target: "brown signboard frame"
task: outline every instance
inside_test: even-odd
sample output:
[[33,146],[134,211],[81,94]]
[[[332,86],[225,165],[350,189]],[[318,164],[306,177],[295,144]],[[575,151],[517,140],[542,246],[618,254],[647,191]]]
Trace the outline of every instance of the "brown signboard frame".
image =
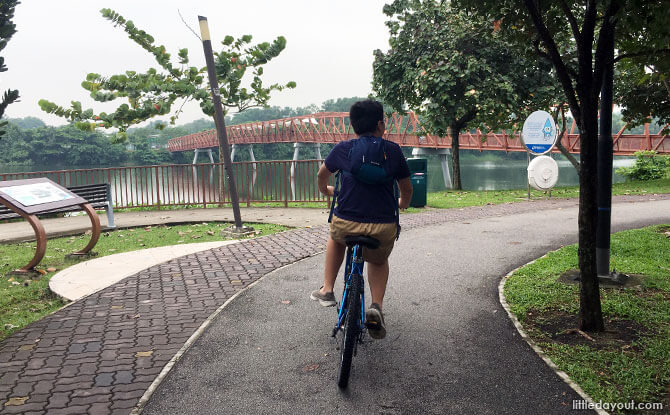
[[[29,222],[35,232],[37,244],[34,257],[27,265],[13,272],[18,274],[35,273],[35,266],[43,259],[46,249],[46,233],[43,226],[36,215],[53,212],[71,206],[78,206],[89,215],[92,226],[92,233],[90,241],[84,249],[70,254],[74,257],[88,255],[97,242],[101,232],[100,220],[96,212],[86,200],[47,178],[35,178],[22,180],[0,181],[0,202]],[[56,188],[61,192],[70,197],[66,199],[26,205],[3,191],[3,188],[32,185],[40,183],[47,183]]]

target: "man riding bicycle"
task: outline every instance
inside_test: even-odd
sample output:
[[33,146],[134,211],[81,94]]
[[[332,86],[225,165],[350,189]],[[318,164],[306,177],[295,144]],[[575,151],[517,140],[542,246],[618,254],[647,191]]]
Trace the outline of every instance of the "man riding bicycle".
[[[320,192],[331,197],[335,196],[335,188],[328,185],[331,175],[341,171],[340,185],[330,227],[330,233],[326,252],[323,287],[312,292],[310,298],[318,302],[323,306],[335,306],[336,302],[333,290],[336,278],[344,258],[346,247],[344,238],[349,235],[365,235],[380,240],[379,248],[372,250],[367,248],[363,248],[363,257],[368,264],[368,278],[372,300],[372,304],[365,314],[368,332],[372,338],[381,339],[385,337],[386,331],[382,310],[382,305],[389,273],[388,258],[399,233],[398,210],[408,208],[411,199],[412,189],[408,165],[398,145],[382,138],[386,130],[384,119],[383,107],[378,101],[365,100],[354,103],[350,110],[350,122],[358,138],[339,143],[331,151],[318,171],[317,180]],[[360,144],[356,140],[365,140],[383,149],[383,167],[390,179],[376,185],[361,181],[351,174],[353,162],[351,156],[353,148]],[[396,199],[394,188],[395,180],[398,184],[400,198]]]

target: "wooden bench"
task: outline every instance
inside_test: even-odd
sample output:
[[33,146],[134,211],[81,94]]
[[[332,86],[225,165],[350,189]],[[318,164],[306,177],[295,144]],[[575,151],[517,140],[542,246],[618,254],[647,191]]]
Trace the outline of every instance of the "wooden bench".
[[[95,210],[105,209],[107,214],[108,228],[115,228],[113,212],[113,201],[111,193],[111,186],[107,183],[101,183],[99,184],[93,184],[67,187],[67,189],[86,200]],[[21,216],[14,212],[4,205],[0,203],[0,220],[7,219],[20,218]],[[51,210],[40,214],[40,215],[78,211],[83,210],[78,206],[70,206],[68,207]]]

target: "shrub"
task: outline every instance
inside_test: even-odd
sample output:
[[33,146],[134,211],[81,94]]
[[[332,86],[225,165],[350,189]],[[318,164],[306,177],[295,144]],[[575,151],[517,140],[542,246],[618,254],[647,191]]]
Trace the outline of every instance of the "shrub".
[[616,170],[616,173],[623,176],[628,180],[634,180],[643,181],[659,179],[670,173],[670,157],[657,155],[657,152],[650,150],[641,151],[635,152],[636,160],[634,165],[630,167],[623,167]]

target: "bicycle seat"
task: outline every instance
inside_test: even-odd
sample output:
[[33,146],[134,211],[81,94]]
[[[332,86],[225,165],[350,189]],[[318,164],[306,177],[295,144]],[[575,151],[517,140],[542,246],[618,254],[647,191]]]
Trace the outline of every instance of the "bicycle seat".
[[372,237],[361,235],[350,235],[345,237],[345,242],[347,246],[351,247],[357,244],[361,246],[366,247],[370,249],[377,249],[380,244],[379,240]]

